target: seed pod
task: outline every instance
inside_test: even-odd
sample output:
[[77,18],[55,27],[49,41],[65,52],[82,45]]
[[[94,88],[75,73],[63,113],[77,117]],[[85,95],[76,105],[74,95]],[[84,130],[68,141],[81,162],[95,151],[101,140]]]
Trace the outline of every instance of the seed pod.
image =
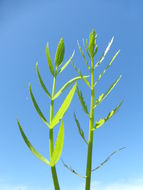
[[65,51],[63,38],[61,38],[59,43],[57,49],[55,57],[55,64],[57,67],[62,63],[64,56]]

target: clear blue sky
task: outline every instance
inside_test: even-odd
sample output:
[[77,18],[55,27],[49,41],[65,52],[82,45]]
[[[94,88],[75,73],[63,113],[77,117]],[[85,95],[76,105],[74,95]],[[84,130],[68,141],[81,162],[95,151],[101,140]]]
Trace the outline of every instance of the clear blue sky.
[[[40,85],[36,73],[36,61],[38,61],[41,74],[48,88],[51,89],[52,83],[52,78],[47,66],[45,50],[47,41],[49,40],[51,56],[53,60],[56,49],[60,37],[63,37],[66,49],[64,62],[66,61],[75,49],[76,53],[74,59],[75,64],[82,69],[83,74],[89,74],[80,55],[77,45],[77,39],[82,43],[82,38],[87,38],[93,27],[98,35],[97,43],[99,48],[96,60],[101,56],[112,36],[114,36],[114,42],[111,49],[102,65],[97,72],[96,78],[100,71],[104,69],[113,55],[120,49],[121,51],[119,55],[110,69],[97,86],[96,93],[96,97],[107,90],[111,83],[122,73],[122,79],[114,90],[95,112],[97,119],[103,117],[124,98],[124,103],[117,115],[95,133],[93,159],[93,167],[96,166],[106,158],[106,156],[119,147],[126,146],[127,149],[114,156],[105,166],[92,175],[92,180],[103,184],[122,183],[133,181],[143,182],[143,128],[141,119],[143,116],[143,103],[142,99],[143,95],[142,83],[143,79],[143,55],[142,51],[143,37],[143,24],[142,22],[143,14],[142,10],[143,2],[138,0],[115,1],[111,0],[68,1],[64,0],[61,1],[53,0],[34,1],[22,0],[5,1],[1,0],[0,3],[0,153],[0,189],[9,190],[15,190],[21,186],[23,190],[45,190],[53,189],[50,168],[33,156],[26,146],[19,132],[16,119],[18,117],[26,134],[34,146],[43,154],[48,157],[49,156],[48,137],[48,130],[39,118],[32,104],[28,90],[28,83],[31,82],[33,92],[43,112],[49,117],[49,102]],[[74,120],[73,113],[75,110],[87,138],[88,130],[88,118],[84,115],[76,94],[71,105],[64,118],[65,126],[65,141],[62,158],[74,168],[82,174],[85,175],[86,155],[86,146],[79,136]],[[57,165],[61,189],[76,189],[85,181],[75,176],[63,167],[61,160]],[[68,80],[77,75],[70,64],[67,69],[59,78],[56,89],[57,90]],[[86,102],[90,101],[90,94],[83,82],[80,82]],[[55,112],[57,111],[69,89],[68,89],[55,105]]]

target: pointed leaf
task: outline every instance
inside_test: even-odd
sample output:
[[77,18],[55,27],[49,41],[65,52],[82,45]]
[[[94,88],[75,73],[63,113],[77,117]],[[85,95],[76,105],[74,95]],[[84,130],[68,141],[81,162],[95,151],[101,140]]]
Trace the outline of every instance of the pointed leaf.
[[81,178],[86,178],[88,177],[84,176],[81,175],[69,166],[67,164],[66,165],[62,159],[62,162],[65,168],[66,168],[74,174]]
[[48,65],[51,73],[54,77],[54,75],[55,73],[53,65],[51,60],[49,51],[49,47],[48,42],[46,48],[46,53]]
[[86,144],[88,144],[85,138],[84,133],[81,127],[80,126],[80,125],[75,113],[74,112],[74,117],[78,130],[80,135]]
[[76,91],[79,98],[81,104],[85,113],[89,116],[89,113],[85,102],[81,91],[80,92],[78,86]]
[[90,89],[91,89],[90,85],[86,78],[84,78],[80,71],[81,70],[78,70],[72,60],[72,64],[75,70],[83,80]]
[[94,69],[96,68],[101,64],[105,57],[108,52],[109,51],[114,39],[114,38],[113,36],[107,47],[105,51],[99,61],[95,64]]
[[119,53],[121,51],[119,50],[114,56],[111,60],[110,62],[101,74],[99,75],[97,80],[94,85],[95,86],[105,73],[112,64],[115,59]]
[[75,53],[75,51],[73,51],[72,55],[66,63],[62,66],[58,72],[59,75],[68,65],[72,60]]
[[32,92],[31,86],[29,83],[29,89],[31,98],[34,106],[38,114],[44,123],[49,127],[49,124],[41,111],[36,101]]
[[17,118],[17,121],[21,135],[22,135],[23,139],[25,142],[27,146],[30,150],[38,159],[47,164],[50,166],[50,162],[37,151],[32,145],[26,136]]
[[92,172],[93,172],[100,168],[101,167],[110,160],[113,155],[126,148],[127,147],[123,147],[121,148],[117,150],[116,150],[107,157],[100,165],[93,169],[92,168]]
[[[76,77],[70,80],[65,84],[63,86],[55,95],[52,99],[52,100],[56,99],[59,95],[61,95],[64,90],[65,90],[72,84],[82,78],[79,76],[77,77]],[[85,78],[89,76],[83,76]]]
[[83,38],[83,45],[88,56],[90,57],[90,54],[89,53],[87,43],[86,45]]
[[51,166],[54,166],[59,160],[60,159],[63,148],[64,140],[64,123],[62,119],[59,131],[56,142],[54,150],[50,161]]
[[117,79],[110,87],[104,95],[104,93],[100,96],[99,97],[97,101],[96,99],[96,105],[95,103],[94,109],[103,101],[114,88],[121,78],[121,74]]
[[98,50],[98,46],[96,45],[94,53],[94,57],[95,56]]
[[56,126],[63,117],[66,112],[68,108],[69,107],[74,95],[76,88],[77,84],[75,84],[68,94],[63,103],[56,114],[52,121],[51,120],[50,127],[51,129],[55,127],[53,126]]
[[91,69],[86,59],[84,54],[78,41],[77,40],[78,46],[78,47],[83,58],[87,67],[90,72],[91,72]]
[[38,62],[36,65],[36,69],[39,81],[43,89],[49,98],[51,99],[51,96],[44,83],[41,77],[38,67]]
[[100,127],[105,123],[111,118],[113,117],[120,107],[122,105],[123,101],[115,108],[115,109],[110,112],[109,113],[103,120],[102,118],[97,122],[96,123],[96,124],[93,130],[94,130]]
[[55,63],[57,67],[62,63],[64,56],[65,51],[63,38],[62,37],[58,45],[55,57]]

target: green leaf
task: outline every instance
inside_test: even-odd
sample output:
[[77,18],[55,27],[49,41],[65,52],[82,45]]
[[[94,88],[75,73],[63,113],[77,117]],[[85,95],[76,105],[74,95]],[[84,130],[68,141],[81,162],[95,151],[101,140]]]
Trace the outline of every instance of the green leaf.
[[29,83],[29,90],[32,101],[35,108],[38,114],[44,123],[49,127],[50,126],[43,114],[40,109],[36,101],[32,92],[31,86]]
[[90,72],[91,72],[91,69],[86,59],[84,54],[78,41],[77,40],[78,46],[78,47],[83,58],[87,67]]
[[99,81],[108,69],[109,67],[110,69],[110,67],[117,56],[119,54],[120,50],[114,55],[114,56],[111,60],[110,62],[101,74],[99,75],[97,80],[94,85],[95,86]]
[[95,69],[101,64],[105,57],[108,52],[109,51],[114,39],[114,38],[113,36],[110,42],[109,42],[107,47],[101,58],[99,60],[95,65],[94,68]]
[[29,141],[24,132],[17,118],[17,121],[21,135],[22,135],[23,139],[25,142],[27,146],[30,150],[38,159],[47,164],[50,166],[50,162],[37,151],[32,145]]
[[80,92],[78,86],[76,91],[79,98],[81,104],[85,113],[89,116],[89,113],[85,102],[81,91]]
[[65,51],[63,38],[61,38],[59,43],[57,49],[55,57],[55,63],[57,67],[62,63],[64,56]]
[[76,89],[77,83],[76,83],[70,91],[66,97],[63,103],[56,114],[52,121],[51,120],[50,127],[51,129],[55,127],[53,126],[56,126],[63,117],[66,112],[68,108],[69,107],[74,95]]
[[94,128],[92,129],[94,130],[100,127],[105,123],[111,118],[113,117],[120,107],[122,105],[123,101],[115,108],[115,109],[110,112],[109,113],[104,119],[102,118],[97,122],[96,123]]
[[48,65],[51,73],[54,77],[55,73],[54,68],[51,60],[49,51],[49,47],[48,42],[46,48],[46,53]]
[[87,43],[86,45],[83,38],[83,45],[88,56],[90,57],[90,54],[89,53]]
[[114,88],[121,78],[121,74],[116,80],[110,87],[104,95],[104,93],[100,96],[99,97],[96,101],[96,103],[94,107],[94,109],[103,101]]
[[55,145],[54,152],[53,150],[52,156],[50,160],[50,165],[53,167],[59,160],[60,159],[63,148],[64,140],[64,123],[62,119],[59,131]]
[[81,127],[80,126],[80,125],[75,113],[74,112],[74,117],[78,130],[80,135],[86,144],[88,144],[85,138],[84,133]]
[[38,62],[36,65],[36,69],[39,81],[43,89],[49,98],[51,99],[51,96],[44,83],[41,77],[38,67]]
[[59,75],[68,65],[72,60],[75,53],[75,51],[73,51],[72,55],[66,63],[62,66],[58,72]]
[[94,53],[93,57],[94,56],[95,56],[98,50],[98,46],[96,45]]
[[[65,90],[72,84],[82,78],[79,76],[77,77],[76,77],[72,79],[65,84],[63,86],[55,95],[52,99],[52,100],[56,99],[59,95],[61,95],[64,90]],[[89,76],[84,76],[85,78]]]
[[123,147],[121,148],[117,150],[116,150],[109,155],[100,165],[93,169],[92,168],[92,172],[93,172],[100,168],[101,167],[110,160],[113,155],[126,148],[127,147]]
[[91,89],[90,85],[86,78],[84,78],[84,77],[81,73],[80,69],[78,70],[72,60],[72,64],[75,70],[78,74],[83,80],[90,89]]

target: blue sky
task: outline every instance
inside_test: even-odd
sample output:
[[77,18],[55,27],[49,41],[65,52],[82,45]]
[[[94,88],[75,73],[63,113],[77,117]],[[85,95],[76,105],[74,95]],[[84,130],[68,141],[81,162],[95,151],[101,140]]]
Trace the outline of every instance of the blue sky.
[[[142,149],[143,143],[142,136],[143,132],[142,121],[143,93],[142,86],[143,77],[142,72],[143,68],[142,63],[143,58],[142,47],[142,39],[143,30],[142,21],[143,15],[142,10],[143,2],[138,0],[114,1],[99,0],[79,1],[60,1],[55,0],[51,1],[24,1],[13,0],[13,2],[0,0],[0,67],[1,65],[0,84],[1,89],[0,98],[0,113],[1,117],[0,122],[0,148],[1,152],[0,165],[0,189],[7,190],[16,190],[20,187],[24,190],[48,190],[53,189],[50,168],[33,156],[24,143],[17,126],[16,119],[18,117],[26,134],[34,146],[43,154],[49,156],[48,141],[48,130],[39,118],[32,104],[28,89],[28,83],[31,82],[33,92],[43,112],[49,117],[49,101],[40,86],[36,73],[36,61],[39,61],[39,70],[48,88],[51,89],[52,85],[52,78],[47,66],[45,50],[47,41],[49,42],[52,60],[54,57],[57,45],[62,36],[65,43],[65,61],[69,58],[75,48],[76,53],[74,57],[74,61],[77,66],[81,68],[83,74],[87,75],[88,72],[78,50],[77,44],[77,40],[82,43],[82,38],[87,38],[93,27],[98,35],[97,42],[99,49],[95,62],[101,56],[112,36],[114,36],[114,42],[111,49],[101,67],[97,71],[96,78],[109,62],[112,56],[120,49],[121,51],[111,68],[97,86],[96,93],[96,97],[107,90],[111,83],[122,73],[122,79],[114,90],[95,112],[97,119],[105,116],[124,98],[124,103],[117,115],[101,128],[96,131],[94,140],[93,167],[98,165],[101,162],[113,151],[125,145],[128,148],[116,155],[102,168],[92,175],[93,190],[96,186],[98,190],[116,190],[120,187],[131,190],[139,190],[143,189],[143,153]],[[88,134],[88,119],[83,112],[77,96],[75,95],[71,105],[64,118],[65,128],[65,142],[62,157],[66,162],[82,174],[85,175],[86,157],[86,147],[79,135],[74,121],[73,112],[75,111],[87,138]],[[63,167],[62,163],[59,161],[57,168],[61,189],[82,189],[83,180],[75,176]],[[74,71],[71,64],[59,78],[57,84],[56,91],[67,81],[77,75]],[[80,88],[82,88],[86,103],[90,101],[90,94],[83,82],[79,82]],[[55,102],[55,114],[69,90],[69,89],[59,98],[59,102]]]

